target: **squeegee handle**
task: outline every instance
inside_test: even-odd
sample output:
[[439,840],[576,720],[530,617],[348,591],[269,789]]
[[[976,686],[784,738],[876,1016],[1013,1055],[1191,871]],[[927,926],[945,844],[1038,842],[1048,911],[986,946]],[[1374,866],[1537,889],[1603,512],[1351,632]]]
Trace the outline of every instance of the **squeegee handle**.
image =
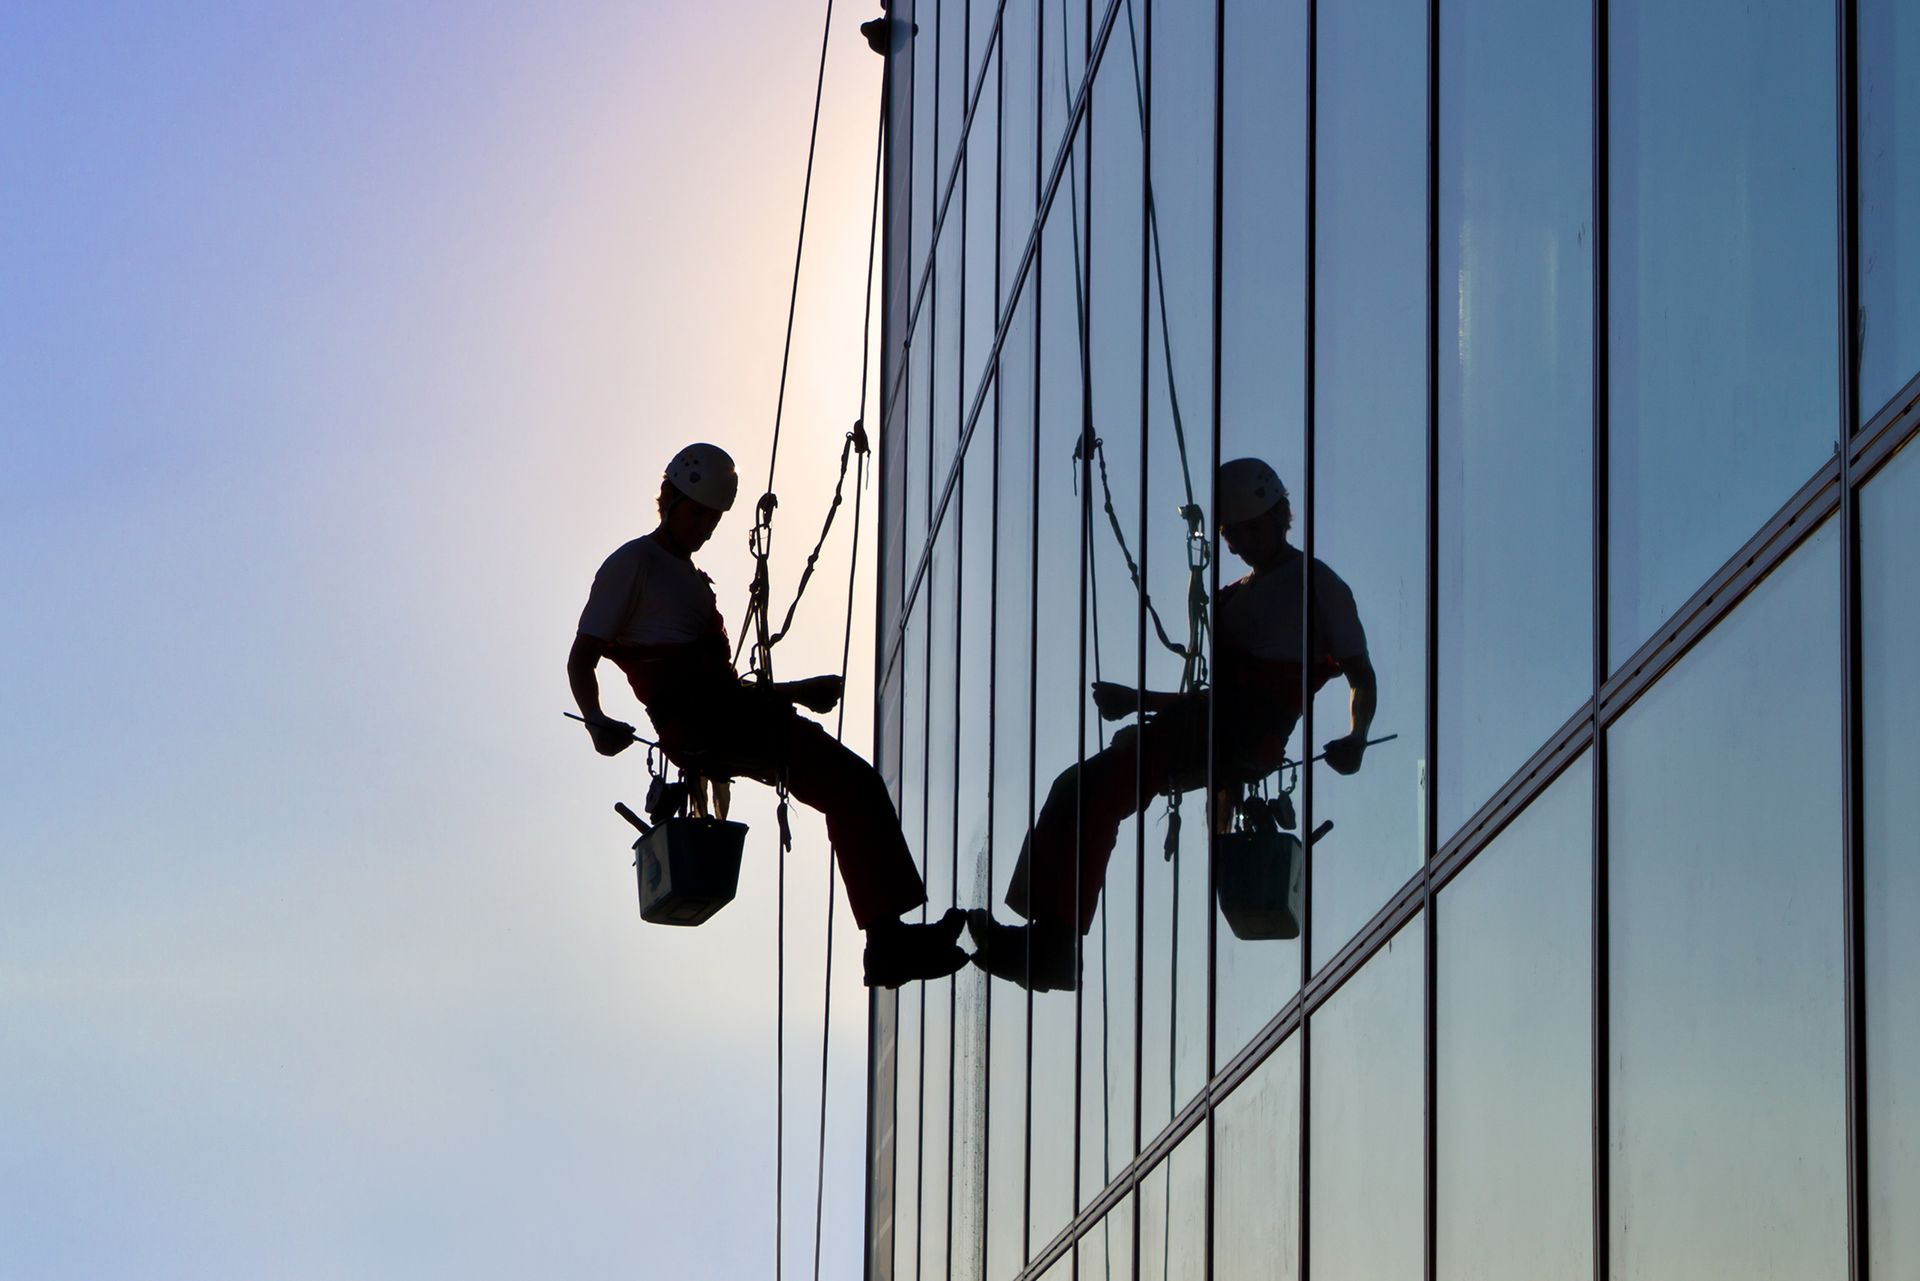
[[[629,731],[632,740],[650,747],[659,747],[658,743],[641,735],[637,731]],[[572,712],[564,712],[565,716],[583,724],[592,724],[585,717]]]
[[[1295,768],[1304,763],[1308,764],[1318,762],[1324,759],[1325,755],[1324,751],[1305,762],[1290,760],[1284,760],[1278,768],[1282,770]],[[1371,747],[1395,740],[1399,737],[1398,732],[1367,740],[1363,743],[1363,747]]]

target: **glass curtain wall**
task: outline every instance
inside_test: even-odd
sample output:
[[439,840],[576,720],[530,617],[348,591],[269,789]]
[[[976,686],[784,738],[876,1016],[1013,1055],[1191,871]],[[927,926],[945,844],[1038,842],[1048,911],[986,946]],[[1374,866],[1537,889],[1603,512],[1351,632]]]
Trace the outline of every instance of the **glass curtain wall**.
[[1860,507],[1863,858],[1868,1160],[1867,1164],[1869,1265],[1872,1276],[1913,1275],[1920,1267],[1920,1230],[1908,1210],[1920,1196],[1920,989],[1920,950],[1911,923],[1920,905],[1920,794],[1913,785],[1914,769],[1920,769],[1920,738],[1913,727],[1920,716],[1920,649],[1912,642],[1920,620],[1920,601],[1912,587],[1920,578],[1920,450],[1909,447],[1863,490]]
[[1909,905],[1920,900],[1913,789],[1920,466],[1902,446],[1920,424],[1914,14],[1897,0],[1836,0],[1835,7],[1595,0],[894,0],[890,7],[875,742],[937,916],[953,905],[988,915],[1003,947],[953,978],[873,994],[868,1273],[877,1279],[1912,1275],[1920,1250],[1904,1209],[1920,1192]]

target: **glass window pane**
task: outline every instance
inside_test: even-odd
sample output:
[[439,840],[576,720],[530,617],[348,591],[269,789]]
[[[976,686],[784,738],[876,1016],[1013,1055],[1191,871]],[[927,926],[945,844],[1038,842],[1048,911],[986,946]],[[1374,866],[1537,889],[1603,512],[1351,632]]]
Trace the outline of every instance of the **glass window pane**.
[[932,459],[932,411],[935,382],[933,375],[936,356],[932,332],[934,308],[924,306],[908,356],[907,386],[904,395],[904,415],[896,413],[896,421],[904,416],[905,432],[895,443],[903,460],[901,464],[905,477],[900,500],[904,525],[903,590],[911,590],[928,534],[933,470]]
[[1309,1255],[1307,1273],[1316,1281],[1416,1281],[1423,1273],[1424,918],[1416,918],[1311,1016]]
[[880,461],[879,543],[877,580],[878,604],[878,633],[881,646],[880,661],[886,662],[888,649],[898,628],[903,600],[908,552],[905,513],[907,465],[905,443],[908,429],[907,396],[905,384],[876,440]]
[[1814,536],[1619,720],[1610,732],[1611,1195],[1613,1275],[1638,1279],[1726,1276],[1803,1279],[1844,1276],[1846,1242],[1839,773],[1840,713],[1837,549],[1830,526]]
[[1436,1100],[1437,1276],[1444,1281],[1531,1281],[1535,1278],[1588,1276],[1591,1271],[1592,1215],[1591,1040],[1592,906],[1591,883],[1592,779],[1589,761],[1582,756],[1440,892],[1437,913]]
[[[936,218],[940,202],[945,199],[959,146],[970,84],[967,15],[967,0],[944,0],[938,4],[938,154],[935,181]],[[958,234],[958,200],[950,208],[950,230],[942,233],[943,240],[949,234]]]
[[[1101,507],[1110,493],[1129,531],[1135,527],[1141,487],[1140,300],[1142,137],[1137,88],[1130,59],[1109,55],[1097,73],[1092,109],[1091,173],[1070,173],[1061,197],[1090,213],[1085,304],[1092,428],[1100,444],[1089,490],[1087,563],[1088,677],[1134,688],[1138,680],[1138,595],[1129,579],[1125,558]],[[1096,912],[1083,946],[1082,1052],[1084,1065],[1081,1204],[1095,1197],[1134,1154],[1135,1026],[1134,1010],[1139,833],[1133,819],[1138,791],[1131,767],[1112,776],[1088,767],[1083,780],[1101,779],[1123,811]],[[1077,465],[1071,453],[1043,462],[1043,486],[1054,501],[1079,503]],[[1095,760],[1124,731],[1087,708],[1082,751]]]
[[[958,520],[952,510],[935,534],[934,553],[923,589],[928,640],[927,664],[928,710],[923,747],[926,764],[926,799],[923,811],[923,834],[919,839],[927,896],[926,919],[935,919],[954,902],[956,861],[954,836],[956,763],[955,720],[958,662],[956,621]],[[955,1152],[961,1091],[956,1087],[956,978],[950,977],[919,984],[923,1005],[923,1131],[919,1142],[928,1194],[921,1204],[922,1276],[946,1276],[950,1249],[949,1218],[956,1204],[949,1191],[960,1171]]]
[[1439,839],[1443,842],[1583,703],[1592,683],[1591,15],[1587,7],[1525,0],[1477,0],[1441,6],[1439,484]]
[[961,361],[964,292],[962,270],[965,245],[964,231],[965,203],[955,197],[935,253],[935,275],[927,302],[937,324],[933,336],[931,478],[930,496],[936,510],[953,464],[964,412]]
[[[1085,252],[1084,235],[1063,190],[1052,206],[1044,233],[1040,271],[1039,447],[1035,480],[1039,495],[1036,533],[1038,592],[1033,759],[1039,798],[1045,801],[1058,775],[1066,779],[1062,800],[1067,816],[1079,813],[1073,777],[1086,702],[1081,641],[1083,552],[1080,509],[1067,463],[1081,431],[1082,409],[1076,283]],[[1068,1222],[1074,1210],[1077,1005],[1074,992],[1052,991],[1034,995],[1032,1023],[1032,1077],[1031,1240],[1043,1244]],[[1073,823],[1066,824],[1067,842],[1047,845],[1035,854],[1028,882],[1045,898],[1071,902],[1076,874]],[[1008,891],[1002,891],[1000,910],[1005,913]],[[1065,888],[1050,896],[1046,887]]]
[[1299,1043],[1297,1035],[1284,1042],[1248,1079],[1219,1105],[1215,1120],[1214,1278],[1218,1281],[1289,1281],[1299,1275],[1299,1126],[1300,1090]]
[[1920,719],[1920,599],[1913,590],[1920,577],[1920,449],[1909,447],[1863,490],[1859,509],[1861,529],[1862,776],[1865,818],[1866,1046],[1870,1273],[1876,1277],[1920,1276],[1920,1225],[1911,1210],[1920,1203],[1920,977],[1920,932],[1913,927],[1920,910],[1920,817],[1920,738],[1914,730]]
[[[1332,819],[1337,827],[1314,851],[1312,965],[1323,965],[1421,865],[1424,856],[1427,441],[1426,8],[1425,0],[1353,0],[1319,8],[1315,460],[1312,509],[1298,513],[1313,523],[1315,555],[1334,573],[1312,587],[1312,629],[1322,647],[1363,650],[1378,681],[1378,712],[1370,734],[1398,738],[1367,751],[1358,772],[1348,777],[1318,766],[1312,776],[1314,823]],[[1312,752],[1350,732],[1353,690],[1337,676],[1315,697]]]
[[1859,415],[1864,422],[1920,371],[1920,147],[1914,143],[1920,136],[1920,11],[1908,0],[1860,0],[1858,15],[1859,320]]
[[[965,459],[955,506],[959,522],[958,690],[953,714],[959,739],[954,783],[957,872],[952,903],[974,906],[986,902],[989,889],[990,743],[992,705],[994,525],[993,419],[985,414]],[[983,1233],[987,1170],[987,974],[969,965],[953,978],[954,1020],[953,1281],[971,1281],[984,1276]]]
[[[1305,5],[1299,0],[1228,0],[1223,80],[1221,346],[1221,459],[1264,461],[1295,493],[1302,488],[1304,452],[1305,278]],[[1241,724],[1285,725],[1284,732],[1264,731],[1265,753],[1256,749],[1253,734],[1216,729],[1215,784],[1245,787],[1258,779],[1270,794],[1280,791],[1279,758],[1299,755],[1298,724],[1304,686],[1291,677],[1278,689],[1234,670],[1234,656],[1247,647],[1248,637],[1215,633],[1214,674],[1218,705],[1252,712]],[[1299,942],[1273,937],[1238,938],[1230,918],[1216,931],[1216,1063],[1224,1064],[1269,1021],[1299,986]],[[1218,576],[1223,588],[1250,576],[1252,566],[1217,539]],[[1292,592],[1291,617],[1284,612],[1271,628],[1297,646],[1302,630],[1300,592]],[[1216,843],[1215,858],[1231,860],[1235,853]]]
[[[1022,294],[999,365],[996,387],[997,486],[993,704],[991,869],[987,890],[966,904],[999,907],[1000,896],[1032,818],[1033,784],[1029,743],[1033,709],[1034,597],[1033,475],[1035,462],[1032,291]],[[989,992],[991,1032],[987,1275],[1012,1277],[1025,1261],[1023,1241],[1026,1207],[1027,994],[1010,984],[995,983]]]
[[999,316],[995,276],[998,257],[996,214],[999,198],[995,183],[998,154],[999,102],[997,58],[990,65],[972,125],[963,172],[966,244],[961,430],[983,380]]
[[[1033,0],[1039,16],[1042,57],[1042,170],[1050,166],[1066,135],[1067,110],[1079,90],[1086,69],[1088,49],[1087,0]],[[1017,13],[1023,6],[1009,5],[1009,11]]]
[[1200,1281],[1204,1274],[1205,1191],[1206,1153],[1204,1129],[1198,1129],[1182,1140],[1169,1157],[1143,1179],[1139,1190],[1140,1222],[1140,1253],[1138,1275],[1141,1281]]
[[[1145,663],[1146,689],[1177,700],[1141,730],[1145,789],[1154,795],[1146,809],[1141,1076],[1143,1135],[1157,1133],[1202,1085],[1206,1069],[1209,842],[1204,800],[1209,693],[1197,683],[1206,646],[1191,602],[1209,582],[1210,525],[1205,516],[1212,473],[1212,314],[1214,26],[1212,10],[1153,0],[1151,36],[1141,48],[1151,75],[1150,135],[1152,215],[1147,224],[1147,329],[1144,355],[1147,403],[1144,517],[1137,506],[1121,518],[1139,558],[1151,607]],[[1177,788],[1179,799],[1177,833],[1168,805]],[[1095,527],[1095,538],[1112,545],[1112,531]],[[1174,648],[1198,656],[1190,664]]]
[[[911,262],[913,163],[912,165],[915,0],[899,0],[891,6],[887,88],[886,173],[894,176],[883,196],[885,276],[884,315],[893,344],[904,342]],[[897,350],[887,353],[890,361],[897,358]]]
[[[898,664],[905,693],[902,706],[899,811],[903,834],[919,858],[924,879],[926,872],[926,741],[928,722],[928,640],[926,599],[924,593],[913,603],[904,632]],[[915,545],[910,554],[917,558],[922,548]]]
[[1744,542],[1831,452],[1837,432],[1834,15],[1830,6],[1751,3],[1747,0],[1619,0],[1610,7],[1610,280],[1609,285],[1610,661],[1622,662]]
[[919,1240],[919,1208],[924,1195],[919,1142],[922,1125],[922,1059],[921,1042],[922,1002],[918,985],[908,985],[899,994],[897,1009],[895,1151],[892,1234],[894,1250],[893,1276],[904,1279],[918,1276]]
[[1022,8],[1003,15],[1000,42],[1001,161],[998,176],[1001,225],[1001,259],[1000,280],[1003,302],[1015,288],[1015,278],[1036,212],[1037,192],[1041,178],[1038,169],[1038,14],[1031,8]]
[[935,142],[939,4],[929,2],[921,5],[914,19],[916,28],[911,37],[914,69],[913,82],[911,202],[910,270],[905,283],[910,292],[909,307],[918,304],[918,289],[933,246],[932,232],[935,210]]
[[[998,5],[990,0],[966,0],[969,20],[969,84],[978,72],[983,60],[989,56],[989,41],[997,13]],[[994,73],[987,71],[988,94],[990,93]]]
[[1077,1276],[1082,1281],[1128,1281],[1132,1278],[1134,1201],[1130,1198],[1123,1200],[1104,1215],[1098,1223],[1087,1230],[1076,1242]]

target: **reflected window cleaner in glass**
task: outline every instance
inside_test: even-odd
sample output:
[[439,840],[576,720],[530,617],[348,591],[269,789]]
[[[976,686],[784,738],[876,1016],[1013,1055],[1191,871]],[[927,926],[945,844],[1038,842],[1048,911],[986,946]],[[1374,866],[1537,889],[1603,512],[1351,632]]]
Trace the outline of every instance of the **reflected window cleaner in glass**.
[[[1219,529],[1226,547],[1251,567],[1250,574],[1220,589],[1216,604],[1214,686],[1181,693],[1147,691],[1096,681],[1091,696],[1106,720],[1142,712],[1142,722],[1117,732],[1110,746],[1057,776],[1018,857],[1005,901],[1028,925],[1005,925],[983,908],[968,914],[978,965],[990,973],[1038,990],[1070,989],[1077,984],[1076,937],[1090,930],[1120,825],[1159,793],[1197,790],[1207,786],[1210,717],[1215,786],[1228,789],[1256,782],[1279,769],[1302,710],[1302,689],[1315,693],[1338,675],[1350,685],[1348,732],[1325,745],[1325,762],[1338,773],[1353,774],[1361,767],[1378,700],[1377,681],[1351,589],[1329,566],[1314,559],[1309,580],[1305,554],[1288,541],[1293,517],[1288,493],[1275,471],[1263,460],[1248,458],[1223,463],[1218,472]],[[1313,602],[1311,642],[1303,656],[1302,603],[1310,590]]]
[[901,916],[926,902],[925,889],[883,779],[874,767],[794,708],[797,703],[819,713],[832,709],[843,691],[837,675],[776,684],[741,681],[710,580],[691,560],[733,504],[739,486],[732,458],[713,444],[693,444],[679,452],[666,469],[658,494],[659,527],[615,549],[597,572],[567,663],[570,687],[598,752],[613,756],[635,741],[635,727],[604,714],[595,670],[603,657],[620,667],[652,721],[666,757],[683,771],[716,779],[746,776],[772,786],[783,779],[792,797],[823,813],[855,921],[866,934],[865,973],[867,985],[886,987],[953,974],[967,961],[956,941],[964,919],[956,909],[935,923],[906,923]]

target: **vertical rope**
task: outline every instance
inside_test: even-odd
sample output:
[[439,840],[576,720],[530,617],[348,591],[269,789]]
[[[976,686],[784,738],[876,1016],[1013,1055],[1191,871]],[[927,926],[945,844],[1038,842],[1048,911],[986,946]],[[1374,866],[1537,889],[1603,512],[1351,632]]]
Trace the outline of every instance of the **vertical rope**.
[[[768,617],[768,559],[771,549],[772,515],[776,502],[773,491],[803,253],[834,0],[826,0],[799,223],[797,235],[766,489],[758,505],[750,545],[756,564],[749,605],[756,638],[755,668],[761,682],[771,682],[771,641]],[[782,831],[777,898],[776,1026],[776,1164],[774,1262],[775,1281],[783,1276],[784,1180],[784,1043],[785,879],[788,842],[785,779],[776,790],[779,796],[778,814]]]
[[[890,61],[883,65],[869,224],[869,243],[863,305],[859,409],[854,431],[848,434],[848,447],[857,447],[855,495],[840,674],[842,695],[836,712],[835,741],[843,741],[855,590],[859,560],[862,510],[870,460],[863,423],[868,405],[874,281],[886,132],[886,111],[890,80]],[[814,1217],[813,1279],[820,1281],[824,1209],[824,1166],[827,1135],[835,910],[837,893],[837,875],[829,868],[824,963],[818,1138]],[[846,457],[843,450],[841,478],[845,476]],[[836,486],[835,506],[839,500],[839,490]]]
[[819,123],[834,0],[827,0],[821,43],[798,232],[795,252],[773,434],[770,452],[767,491],[773,491],[790,356],[798,289]]
[[776,1281],[782,1276],[784,1161],[784,991],[786,847],[782,840],[778,857],[777,899],[776,1034],[776,1212],[774,1245]]

